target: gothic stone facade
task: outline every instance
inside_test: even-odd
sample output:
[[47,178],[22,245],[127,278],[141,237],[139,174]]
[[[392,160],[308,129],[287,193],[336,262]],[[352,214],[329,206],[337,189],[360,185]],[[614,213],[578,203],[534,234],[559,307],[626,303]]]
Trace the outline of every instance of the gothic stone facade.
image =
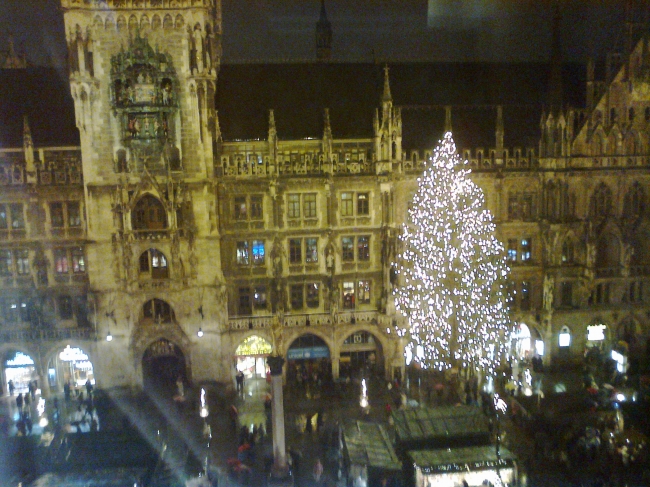
[[[23,350],[35,360],[38,374],[45,378],[47,364],[66,344],[77,345],[89,354],[99,386],[135,385],[143,382],[143,360],[156,344],[169,343],[184,359],[186,377],[195,380],[231,380],[236,347],[253,334],[266,339],[283,357],[300,336],[316,335],[328,346],[335,378],[339,372],[341,352],[355,350],[353,335],[372,336],[387,376],[404,367],[403,344],[395,335],[396,315],[390,294],[395,281],[390,264],[396,254],[397,234],[428,152],[403,151],[401,109],[393,105],[387,71],[369,139],[333,139],[327,110],[323,115],[324,130],[319,139],[280,140],[272,111],[268,113],[267,140],[227,141],[221,132],[214,101],[221,56],[221,16],[219,0],[62,0],[69,49],[70,83],[81,147],[34,147],[26,121],[23,148],[0,149],[3,299],[0,351]],[[546,363],[582,356],[591,325],[604,325],[607,348],[624,339],[636,353],[648,338],[648,224],[650,91],[646,42],[641,42],[613,79],[602,85],[589,76],[587,108],[551,111],[542,118],[539,147],[507,149],[503,144],[503,122],[498,108],[493,148],[460,150],[471,163],[476,182],[484,189],[512,264],[512,322],[527,324],[533,341],[543,342]],[[572,336],[569,347],[559,347],[560,333]]]

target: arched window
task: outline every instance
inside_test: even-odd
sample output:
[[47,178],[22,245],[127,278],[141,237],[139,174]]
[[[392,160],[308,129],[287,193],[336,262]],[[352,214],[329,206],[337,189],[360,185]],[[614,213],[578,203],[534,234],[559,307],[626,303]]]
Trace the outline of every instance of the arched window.
[[137,203],[132,213],[132,223],[133,229],[140,230],[158,230],[167,228],[167,218],[165,208],[158,199],[151,195],[145,195]]
[[546,217],[550,220],[557,220],[559,216],[558,213],[558,194],[556,186],[554,182],[550,181],[546,188]]
[[143,307],[142,314],[143,319],[152,320],[159,323],[169,323],[174,321],[174,314],[169,304],[162,300],[154,298],[146,302]]
[[574,244],[571,238],[567,238],[564,242],[562,248],[562,254],[561,258],[562,260],[562,264],[572,264],[574,261]]
[[151,248],[141,254],[139,260],[139,266],[140,276],[144,275],[149,276],[154,279],[165,279],[169,277],[168,264],[167,259],[163,253],[156,249]]
[[642,215],[645,209],[645,195],[642,187],[638,183],[634,183],[626,195],[624,202],[624,217],[635,219]]
[[630,107],[628,111],[628,121],[633,122],[635,117],[635,109],[632,107]]
[[605,218],[611,214],[612,197],[611,190],[602,182],[596,189],[592,197],[592,203],[591,207],[592,211],[592,216],[596,218]]

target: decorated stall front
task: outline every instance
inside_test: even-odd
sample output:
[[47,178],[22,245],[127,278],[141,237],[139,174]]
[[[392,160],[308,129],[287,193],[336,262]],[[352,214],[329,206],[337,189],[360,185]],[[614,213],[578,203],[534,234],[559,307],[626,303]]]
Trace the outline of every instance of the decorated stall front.
[[348,485],[361,486],[378,486],[382,485],[391,486],[400,485],[402,464],[398,458],[391,441],[385,429],[381,424],[357,421],[350,421],[345,424],[343,431],[345,462]]
[[516,457],[505,448],[500,448],[498,458],[495,447],[491,445],[479,446],[409,451],[408,457],[413,466],[413,486],[418,487],[457,487],[466,485],[470,487],[483,487],[487,485],[500,486],[514,486],[518,477]]

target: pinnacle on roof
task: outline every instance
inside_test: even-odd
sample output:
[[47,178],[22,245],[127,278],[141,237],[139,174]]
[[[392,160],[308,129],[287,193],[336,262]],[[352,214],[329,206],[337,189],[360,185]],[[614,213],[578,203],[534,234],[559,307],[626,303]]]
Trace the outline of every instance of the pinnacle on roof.
[[389,69],[388,65],[385,65],[384,70],[384,83],[382,101],[387,102],[391,102],[392,100],[389,81]]

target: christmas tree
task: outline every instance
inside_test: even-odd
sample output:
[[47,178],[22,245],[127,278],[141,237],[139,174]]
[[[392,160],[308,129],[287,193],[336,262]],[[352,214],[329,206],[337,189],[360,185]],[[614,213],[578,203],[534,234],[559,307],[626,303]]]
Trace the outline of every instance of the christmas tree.
[[486,209],[483,191],[469,178],[470,170],[458,155],[451,133],[447,131],[423,174],[418,180],[418,188],[413,198],[401,236],[401,250],[395,265],[399,272],[399,283],[394,290],[396,307],[408,320],[406,355],[424,368],[443,370],[451,367],[466,368],[480,368],[489,373],[493,373],[505,351],[506,337],[509,332],[509,320],[505,294],[506,279],[509,272],[504,246],[495,238],[495,227],[490,212]]

